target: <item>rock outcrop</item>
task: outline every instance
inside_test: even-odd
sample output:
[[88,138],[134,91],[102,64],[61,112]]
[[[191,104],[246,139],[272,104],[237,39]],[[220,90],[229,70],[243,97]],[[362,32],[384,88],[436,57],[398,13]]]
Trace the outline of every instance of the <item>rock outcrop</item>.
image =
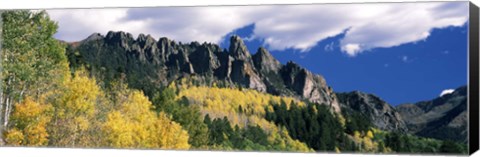
[[390,131],[396,131],[406,133],[408,130],[407,126],[404,121],[402,117],[397,111],[396,109],[375,95],[363,93],[358,91],[355,91],[347,93],[337,93],[337,95],[343,110],[347,111],[352,110],[358,112],[369,118],[373,125],[380,129]]

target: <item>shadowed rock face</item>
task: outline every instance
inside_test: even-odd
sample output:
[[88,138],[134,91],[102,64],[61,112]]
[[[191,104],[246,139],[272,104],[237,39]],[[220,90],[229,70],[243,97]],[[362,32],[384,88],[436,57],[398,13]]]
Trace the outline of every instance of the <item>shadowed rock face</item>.
[[[123,32],[115,32],[109,31],[105,37],[98,33],[94,33],[86,39],[74,45],[70,45],[67,52],[74,67],[83,64],[106,80],[112,80],[124,76],[131,87],[141,89],[146,86],[162,87],[175,80],[183,78],[194,78],[199,85],[211,85],[215,83],[225,86],[248,88],[277,95],[290,96],[332,106],[333,110],[339,112],[340,108],[335,95],[322,76],[314,74],[292,62],[283,65],[277,60],[264,48],[259,48],[255,54],[251,55],[241,38],[237,36],[231,36],[229,50],[221,49],[218,45],[207,43],[202,44],[195,42],[188,44],[177,43],[166,38],[161,38],[157,41],[150,36],[141,34],[135,40],[131,34]],[[75,56],[75,51],[80,54]]]
[[371,120],[372,124],[378,128],[384,130],[393,131],[397,131],[405,133],[408,129],[403,119],[396,109],[375,95],[363,93],[358,91],[346,93],[336,93],[342,107],[342,110],[349,111],[354,111],[358,112],[362,114]]
[[399,112],[402,116],[409,128],[409,132],[420,136],[429,137],[447,140],[445,139],[466,143],[468,142],[467,135],[467,115],[467,87],[463,86],[456,89],[453,93],[444,95],[435,99],[428,101],[424,101],[413,104],[404,104],[396,107]]

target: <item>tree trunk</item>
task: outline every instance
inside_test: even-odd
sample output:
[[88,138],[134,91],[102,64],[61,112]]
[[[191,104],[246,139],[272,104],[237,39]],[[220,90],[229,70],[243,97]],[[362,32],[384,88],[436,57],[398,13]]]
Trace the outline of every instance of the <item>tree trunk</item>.
[[[1,123],[3,119],[2,116],[3,118],[2,113],[3,113],[2,111],[4,104],[3,99],[4,101],[4,97],[3,90],[1,90],[0,93],[0,123]],[[0,127],[0,146],[3,146],[4,144],[3,136],[4,128],[1,124]]]
[[[5,103],[1,105],[4,105],[5,107],[4,112],[3,125],[3,129],[6,129],[6,125],[8,124],[8,116],[9,104],[11,100],[10,99],[9,94],[6,94],[5,97],[6,97],[5,99]],[[12,79],[14,78],[10,77],[9,77],[6,87],[10,87]],[[3,95],[3,92],[2,93]]]
[[[3,102],[4,98],[3,90],[1,91],[0,92],[0,122],[1,124],[3,120],[2,116],[3,118],[2,110],[3,112],[4,100]],[[0,125],[0,138],[2,135],[2,129],[3,129]]]
[[6,106],[4,116],[4,122],[3,127],[6,128],[8,124],[8,121],[11,108],[11,98],[8,97],[6,100]]

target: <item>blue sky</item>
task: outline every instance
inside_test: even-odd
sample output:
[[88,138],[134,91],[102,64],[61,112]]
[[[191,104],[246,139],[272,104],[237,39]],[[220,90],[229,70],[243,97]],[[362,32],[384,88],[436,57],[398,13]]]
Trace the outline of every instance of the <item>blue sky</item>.
[[337,93],[358,90],[377,95],[393,105],[416,102],[437,97],[442,91],[455,88],[466,84],[467,36],[468,2],[424,2],[422,3],[388,3],[297,5],[189,7],[135,8],[102,9],[47,10],[52,19],[59,23],[59,31],[54,37],[67,41],[79,41],[96,32],[104,34],[111,30],[130,32],[135,36],[141,33],[149,34],[156,38],[165,37],[185,43],[193,41],[216,43],[228,48],[227,38],[234,33],[243,37],[252,54],[260,46],[264,46],[279,60],[283,63],[291,60],[326,78],[327,82]]

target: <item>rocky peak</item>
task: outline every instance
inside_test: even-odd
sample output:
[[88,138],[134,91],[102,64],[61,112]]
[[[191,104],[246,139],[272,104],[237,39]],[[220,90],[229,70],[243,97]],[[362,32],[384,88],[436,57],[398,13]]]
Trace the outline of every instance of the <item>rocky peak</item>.
[[104,36],[99,33],[94,33],[89,36],[84,40],[83,41],[83,42],[92,41],[99,40],[103,40],[104,38]]
[[136,54],[141,61],[146,61],[146,60],[156,65],[160,64],[160,61],[158,55],[158,51],[157,42],[154,38],[149,35],[139,34],[134,44],[133,44],[131,50],[132,48],[133,53],[137,53]]
[[265,48],[261,47],[260,47],[255,55],[252,56],[253,62],[254,63],[257,70],[264,72],[277,72],[281,67],[281,63],[270,54]]
[[162,48],[162,52],[168,53],[168,52],[176,54],[178,52],[177,49],[177,44],[173,41],[165,37],[161,37],[157,43],[158,47],[161,48]]
[[112,41],[116,41],[129,40],[133,40],[133,35],[129,33],[126,33],[122,31],[116,31],[118,32],[113,31],[109,31],[106,36],[106,39]]
[[[285,83],[291,86],[295,87],[295,84],[303,78],[304,79],[305,79],[307,74],[306,73],[300,66],[292,61],[288,61],[286,65],[282,67],[281,72],[283,79],[284,81],[285,79]],[[302,85],[298,85],[298,87],[304,86]],[[300,78],[297,76],[302,76],[302,78]],[[300,90],[302,89],[298,89],[296,90]]]
[[234,59],[241,60],[246,60],[250,59],[251,56],[250,53],[244,43],[242,39],[238,36],[235,35],[230,38],[230,45],[229,50],[230,54]]
[[138,36],[136,41],[138,42],[140,47],[152,47],[156,42],[156,40],[152,37],[149,35],[145,36],[144,34],[139,34],[139,36]]
[[194,71],[201,74],[206,73],[214,74],[212,73],[220,66],[220,62],[214,52],[215,47],[211,47],[213,46],[205,43],[200,46],[193,52],[190,54],[189,58],[193,66]]
[[123,32],[124,31],[113,32],[115,31],[109,31],[106,36],[105,39],[106,42],[113,45],[118,45],[122,47],[122,48],[129,49],[131,45],[134,40],[132,34]]
[[336,99],[335,95],[332,91],[330,87],[327,86],[326,82],[322,76],[314,74],[311,72],[301,67],[297,64],[292,61],[288,61],[286,65],[281,68],[280,72],[281,76],[284,81],[286,86],[290,89],[294,91],[299,95],[308,100],[316,103],[328,105],[336,112],[340,112],[341,109]]
[[371,120],[372,123],[378,128],[383,130],[394,131],[406,132],[408,130],[406,125],[400,114],[398,113],[396,109],[378,97],[372,94],[369,94],[358,91],[354,91],[347,93],[337,93],[337,97],[342,107],[342,109],[347,111],[351,110],[359,112]]
[[196,41],[195,41],[194,41],[190,43],[190,46],[193,47],[198,47],[202,45],[198,42]]
[[165,37],[161,37],[158,42],[159,44],[164,45],[170,45],[168,44],[172,41],[171,40]]
[[159,56],[159,60],[163,63],[167,62],[170,55],[172,54],[176,54],[177,53],[177,49],[176,51],[173,46],[170,45],[171,42],[172,41],[165,37],[163,37],[158,40],[157,44]]

